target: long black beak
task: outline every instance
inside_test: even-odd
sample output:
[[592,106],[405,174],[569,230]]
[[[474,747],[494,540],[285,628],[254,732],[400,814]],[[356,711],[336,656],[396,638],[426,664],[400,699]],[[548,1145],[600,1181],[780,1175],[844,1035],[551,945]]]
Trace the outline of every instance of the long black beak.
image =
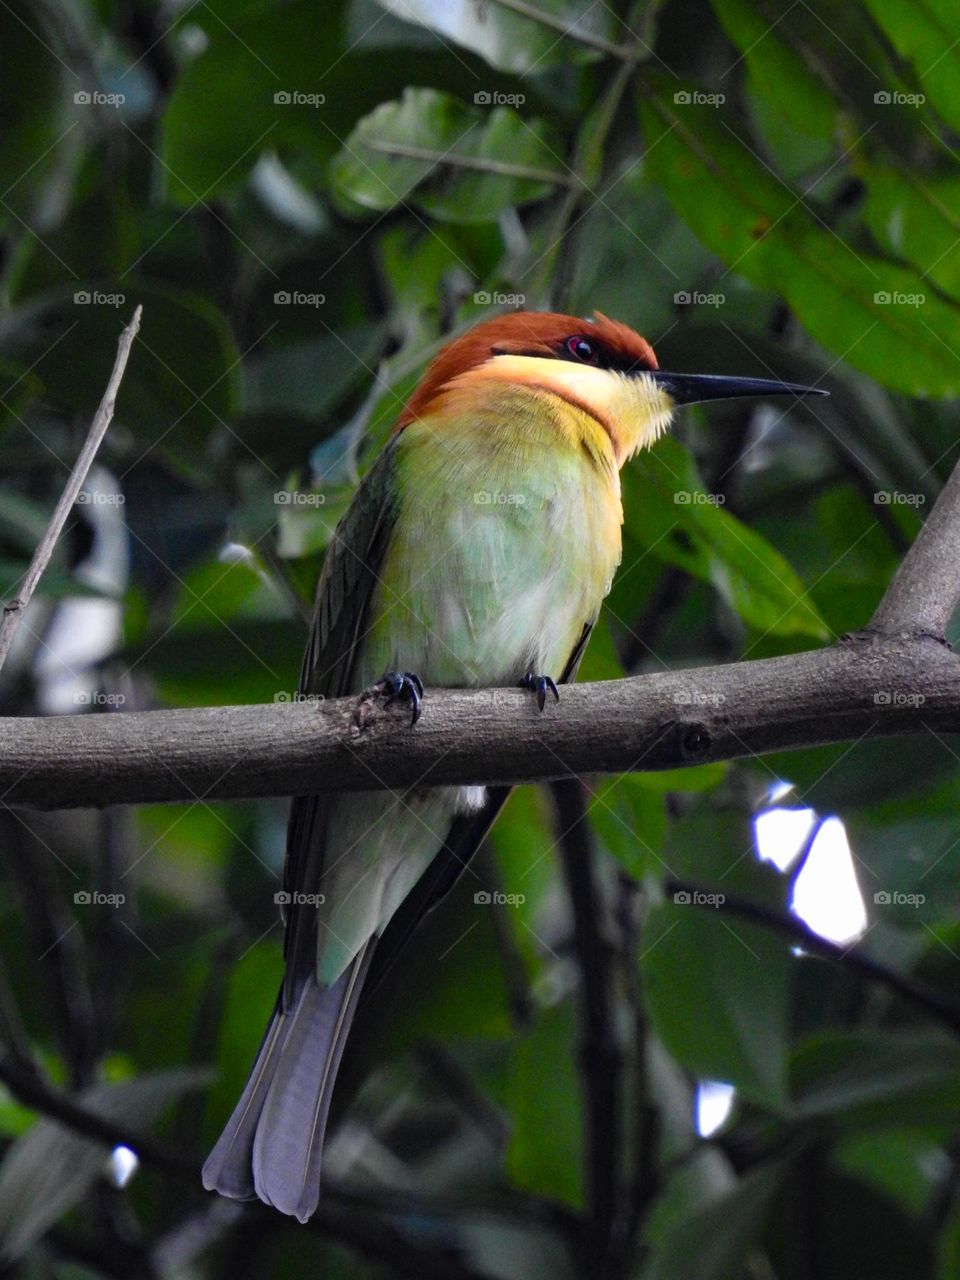
[[726,398],[790,395],[829,395],[827,391],[820,388],[770,380],[746,377],[731,377],[719,375],[675,373],[658,370],[647,370],[646,375],[658,383],[677,405],[684,405]]

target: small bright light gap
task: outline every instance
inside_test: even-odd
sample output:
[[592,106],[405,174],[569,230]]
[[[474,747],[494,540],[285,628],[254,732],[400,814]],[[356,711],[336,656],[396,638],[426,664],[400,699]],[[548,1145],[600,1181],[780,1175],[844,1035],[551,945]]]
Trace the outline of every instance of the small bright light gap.
[[[824,820],[818,831],[794,886],[792,909],[813,930],[821,936],[837,943],[853,942],[867,927],[867,913],[858,883],[844,825],[838,817]],[[758,815],[754,820],[755,839],[760,859],[772,862],[781,871],[787,871],[800,855],[811,835],[818,817],[812,809],[775,807]],[[771,803],[784,798],[793,790],[787,783],[777,783],[770,791]]]
[[119,1145],[111,1151],[108,1163],[108,1176],[116,1187],[122,1188],[127,1185],[139,1166],[139,1160],[135,1152],[123,1145]]
[[718,1131],[724,1125],[731,1111],[735,1094],[734,1087],[727,1083],[712,1081],[703,1081],[698,1086],[696,1100],[696,1127],[698,1135],[703,1138],[708,1138]]

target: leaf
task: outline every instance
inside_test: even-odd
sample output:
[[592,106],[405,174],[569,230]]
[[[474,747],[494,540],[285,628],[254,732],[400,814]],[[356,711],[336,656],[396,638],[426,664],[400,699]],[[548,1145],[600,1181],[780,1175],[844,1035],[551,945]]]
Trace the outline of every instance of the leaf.
[[[50,175],[62,160],[53,147],[64,127],[62,107],[62,61],[49,53],[46,14],[21,0],[0,6],[0,46],[4,51],[4,74],[0,79],[0,117],[4,121],[0,136],[0,171],[4,176],[4,204],[0,208],[0,227],[23,231],[23,224],[13,215],[29,216],[39,180]],[[38,166],[29,185],[20,181]]]
[[831,138],[836,126],[837,107],[820,82],[797,52],[779,39],[761,8],[744,0],[713,0],[713,7],[725,32],[743,53],[758,95],[765,104],[773,104],[795,130],[818,137]]
[[[870,918],[917,929],[955,918],[957,897],[960,892],[960,861],[956,855],[960,840],[960,819],[956,813],[934,817],[923,812],[924,794],[902,796],[895,805],[884,804],[854,809],[844,819],[852,853],[873,874],[864,878]],[[956,803],[956,785],[951,788]]]
[[[210,433],[238,411],[240,354],[223,314],[205,298],[181,289],[128,278],[121,291],[106,283],[84,282],[44,310],[41,324],[25,323],[22,340],[31,354],[44,352],[50,344],[45,324],[54,322],[70,333],[58,345],[56,359],[43,361],[45,396],[61,409],[92,415],[99,404],[112,367],[119,333],[137,303],[143,304],[143,320],[117,400],[117,426],[126,426],[137,436],[136,458],[143,457],[143,446],[158,447],[179,469],[188,470],[201,459]],[[118,299],[115,305],[99,304],[92,299],[98,291]],[[77,295],[86,295],[88,301],[76,303]]]
[[575,0],[539,0],[527,10],[542,15],[541,21],[498,4],[460,4],[438,3],[433,0],[379,0],[387,11],[405,21],[420,24],[476,52],[496,69],[521,74],[546,71],[585,54],[580,44],[585,41],[612,41],[617,34],[613,11],[605,5],[584,5]]
[[956,212],[960,204],[960,177],[955,170],[940,170],[920,175],[910,169],[864,162],[857,168],[866,185],[865,222],[879,243],[890,253],[914,265],[934,284],[955,299],[960,299],[960,218]]
[[641,1272],[642,1280],[729,1280],[744,1275],[744,1263],[761,1234],[788,1169],[784,1163],[767,1163],[742,1179],[730,1190],[714,1196],[705,1205],[702,1196],[691,1196],[686,1205],[673,1186],[655,1208],[651,1229],[653,1248],[650,1264]]
[[508,1106],[513,1125],[507,1153],[507,1171],[513,1185],[541,1195],[547,1195],[575,1208],[583,1207],[582,1146],[580,1104],[581,1085],[576,1068],[576,1023],[574,1006],[570,1002],[541,1012],[532,1031],[514,1042],[510,1052]]
[[[103,1144],[78,1136],[56,1121],[41,1119],[8,1149],[0,1166],[0,1255],[7,1263],[20,1257],[55,1222],[80,1201],[105,1170],[108,1150]],[[209,1078],[206,1072],[181,1069],[148,1074],[116,1084],[98,1084],[82,1092],[76,1100],[91,1112],[121,1124],[141,1129],[187,1091],[201,1088]]]
[[[192,206],[198,199],[209,200],[218,190],[242,182],[264,149],[325,147],[329,151],[335,143],[321,123],[330,114],[323,105],[293,100],[293,93],[308,95],[329,94],[328,74],[340,55],[344,0],[333,0],[321,7],[308,0],[297,1],[229,24],[214,23],[213,38],[204,53],[187,66],[177,79],[164,114],[160,149],[162,178],[168,196],[177,203]],[[275,94],[288,95],[288,100],[275,101]]]
[[625,774],[611,779],[601,778],[593,784],[589,807],[591,822],[604,848],[613,855],[627,872],[639,881],[645,874],[662,869],[661,848],[666,828],[665,796],[642,784],[641,775]]
[[894,1031],[859,1030],[822,1032],[803,1043],[794,1054],[790,1070],[791,1116],[804,1121],[829,1119],[835,1125],[853,1129],[866,1126],[955,1125],[960,1119],[960,1046],[945,1034],[915,1030]]
[[960,129],[960,55],[956,35],[957,10],[950,0],[866,0],[865,7],[883,30],[900,55],[912,62],[918,77],[918,88],[927,95],[944,120],[955,130]]
[[490,222],[507,207],[539,200],[568,178],[555,157],[558,145],[546,123],[535,118],[527,122],[519,113],[501,105],[488,112],[466,106],[455,98],[432,89],[409,88],[399,102],[384,103],[358,124],[331,165],[331,178],[340,195],[365,209],[383,211],[409,200],[435,217],[457,222]]
[[383,345],[384,331],[382,325],[364,325],[337,335],[302,340],[269,349],[246,362],[244,368],[247,409],[254,413],[282,410],[300,415],[321,417],[331,411],[351,392],[365,383]]
[[652,909],[641,935],[641,967],[643,987],[653,1029],[677,1060],[698,1077],[734,1083],[743,1096],[769,1108],[782,1109],[787,1100],[788,1027],[793,959],[786,942],[770,930],[723,914],[723,896],[734,893],[784,910],[786,880],[756,859],[751,831],[743,818],[715,813],[705,801],[700,808],[674,827],[662,857],[669,874],[696,882],[713,898],[699,905],[682,896],[662,903]]
[[254,945],[232,965],[218,1035],[216,1055],[217,1077],[208,1093],[204,1127],[205,1143],[212,1144],[225,1123],[242,1091],[272,1009],[282,977],[281,933],[278,909],[275,914],[276,928],[267,939]]
[[626,515],[624,565],[649,552],[713,585],[722,597],[754,629],[779,635],[807,635],[826,640],[829,634],[800,580],[784,559],[764,538],[703,494],[690,454],[676,440],[665,436],[655,448],[621,473]]
[[866,254],[841,240],[832,229],[825,230],[805,201],[758,161],[717,109],[692,103],[676,106],[653,94],[641,102],[641,115],[649,142],[648,166],[679,212],[707,246],[740,275],[785,297],[811,335],[828,349],[888,387],[918,396],[947,399],[960,393],[960,363],[952,353],[960,343],[960,312],[936,295],[918,271]]
[[[386,99],[400,95],[408,84],[421,82],[459,94],[467,81],[471,93],[483,89],[485,65],[469,53],[452,59],[446,49],[405,49],[400,57],[394,48],[355,49],[344,38],[346,0],[318,4],[313,0],[293,0],[241,22],[213,23],[209,47],[178,75],[162,122],[160,175],[169,198],[186,207],[241,185],[261,155],[275,151],[289,158],[301,181],[322,184],[326,164],[358,119]],[[522,92],[525,83],[509,81],[498,86],[504,92]]]

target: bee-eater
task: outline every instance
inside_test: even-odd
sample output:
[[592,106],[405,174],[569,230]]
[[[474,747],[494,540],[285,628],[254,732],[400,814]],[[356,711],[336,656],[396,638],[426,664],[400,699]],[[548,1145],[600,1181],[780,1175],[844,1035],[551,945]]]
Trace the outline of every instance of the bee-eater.
[[[409,699],[415,724],[425,687],[525,686],[535,694],[541,710],[560,684],[572,681],[621,557],[620,467],[666,429],[677,406],[720,398],[804,394],[815,388],[758,379],[663,372],[649,343],[630,328],[598,314],[593,321],[562,314],[518,312],[480,323],[437,355],[397,420],[392,436],[359,487],[328,548],[301,677],[301,692],[328,698],[359,694],[378,684],[389,696]],[[245,1091],[203,1169],[204,1185],[232,1198],[259,1198],[305,1222],[318,1204],[324,1133],[338,1066],[375,949],[392,918],[397,917],[377,962],[450,887],[506,799],[507,789],[465,785],[302,797],[292,801],[284,872],[285,978]]]

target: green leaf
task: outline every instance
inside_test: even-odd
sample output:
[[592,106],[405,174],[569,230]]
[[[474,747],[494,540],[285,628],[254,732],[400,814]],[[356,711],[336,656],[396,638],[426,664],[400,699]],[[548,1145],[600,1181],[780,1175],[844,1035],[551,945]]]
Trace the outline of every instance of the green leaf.
[[960,1046],[945,1034],[914,1030],[899,1032],[864,1030],[822,1032],[798,1047],[790,1067],[791,1115],[802,1121],[829,1119],[833,1124],[847,1128],[888,1125],[894,1127],[956,1124],[960,1118]]
[[526,7],[529,13],[541,14],[540,21],[495,2],[483,5],[439,3],[434,0],[379,0],[384,8],[403,20],[420,24],[477,53],[496,69],[516,73],[542,72],[570,61],[575,56],[584,57],[584,42],[611,42],[618,33],[613,11],[606,5],[585,6],[573,0],[540,0]]
[[273,1007],[282,977],[281,929],[278,912],[275,929],[267,940],[255,944],[233,964],[220,1023],[216,1054],[217,1077],[208,1094],[204,1128],[205,1142],[212,1144],[231,1112],[243,1088]]
[[912,62],[917,75],[917,87],[927,96],[946,122],[955,130],[960,129],[960,51],[956,37],[957,15],[953,0],[866,0],[865,7],[883,30],[900,55]]
[[246,362],[244,368],[245,399],[248,412],[259,413],[281,410],[301,415],[321,417],[330,411],[367,379],[383,345],[384,330],[382,325],[363,325],[342,334],[305,339],[267,350]]
[[[58,345],[55,359],[43,361],[46,397],[60,408],[90,416],[100,403],[115,357],[117,338],[137,303],[144,305],[141,330],[131,355],[117,401],[117,427],[126,426],[136,437],[135,457],[143,457],[144,446],[157,447],[178,469],[189,470],[203,455],[210,433],[236,413],[239,406],[239,353],[223,314],[205,298],[186,291],[130,278],[119,291],[108,282],[86,282],[43,312],[44,324],[34,327],[26,320],[22,339],[30,351],[45,352],[50,343],[45,324],[55,322],[69,332]],[[75,293],[93,297],[97,289],[121,299],[116,305],[100,305],[94,301],[74,302]]]
[[839,1169],[860,1179],[896,1199],[910,1215],[919,1218],[937,1181],[938,1149],[934,1141],[921,1131],[906,1129],[875,1132],[854,1133],[837,1143],[833,1152],[833,1161]]
[[626,774],[612,779],[598,779],[593,785],[589,808],[591,822],[602,844],[635,879],[641,879],[645,874],[662,870],[661,848],[666,829],[665,796],[642,784],[641,775]]
[[576,1018],[572,1003],[542,1011],[532,1032],[515,1041],[510,1053],[508,1099],[512,1128],[507,1154],[507,1170],[512,1184],[535,1193],[550,1196],[577,1209],[583,1205],[581,1116],[579,1102],[581,1087],[576,1068]]
[[164,114],[161,141],[161,178],[171,199],[188,206],[244,179],[262,151],[284,147],[311,150],[318,146],[329,151],[335,144],[328,119],[337,109],[335,94],[330,107],[292,98],[294,94],[330,96],[329,72],[340,58],[344,0],[318,6],[310,0],[296,0],[243,21],[231,20],[229,28],[218,23],[208,48],[179,75]]
[[698,883],[713,899],[698,906],[684,897],[662,902],[651,911],[641,935],[641,967],[644,993],[653,1028],[676,1059],[699,1078],[732,1082],[744,1096],[768,1108],[782,1109],[787,1099],[788,1026],[793,958],[785,941],[769,930],[722,912],[724,895],[739,894],[783,910],[786,880],[757,860],[748,823],[741,817],[713,812],[705,797],[701,807],[674,827],[662,857],[669,874]]
[[909,169],[864,162],[857,168],[866,185],[865,221],[878,242],[890,253],[916,266],[929,281],[956,299],[960,299],[960,218],[957,213],[960,203],[960,177],[955,170],[940,170],[920,175]]
[[[656,1207],[651,1227],[653,1250],[649,1265],[641,1272],[642,1280],[725,1280],[744,1275],[744,1262],[763,1231],[772,1206],[785,1178],[788,1165],[767,1163],[739,1181],[731,1190],[714,1196],[705,1205],[702,1197],[690,1197],[687,1204],[673,1187]],[[689,1172],[680,1178],[691,1178]]]
[[626,516],[624,562],[626,566],[649,552],[713,585],[724,600],[754,629],[779,635],[805,635],[826,640],[830,633],[818,615],[806,589],[786,560],[762,537],[704,494],[688,451],[673,438],[665,436],[651,452],[623,470],[622,479]]
[[[64,62],[50,54],[46,15],[42,10],[21,0],[0,6],[0,47],[4,52],[4,74],[0,79],[0,117],[4,121],[0,136],[0,171],[4,176],[4,203],[0,208],[0,228],[9,226],[15,235],[30,234],[14,214],[29,217],[39,181],[50,176],[63,161],[62,153],[53,146],[65,127],[63,116],[62,85]],[[31,173],[32,182],[22,182]]]
[[[483,63],[468,53],[453,60],[445,49],[405,49],[400,57],[394,48],[355,49],[344,37],[345,0],[318,5],[314,0],[293,0],[243,22],[215,23],[208,49],[188,65],[176,81],[163,116],[159,174],[170,198],[186,207],[241,185],[262,153],[276,152],[295,158],[299,180],[322,185],[326,164],[359,118],[389,97],[399,96],[409,84],[421,82],[459,94],[467,83],[471,94],[484,88]],[[503,92],[522,92],[524,83],[511,81],[498,85]]]
[[649,144],[648,165],[679,213],[710,249],[739,274],[784,296],[813,337],[834,353],[888,387],[921,397],[950,398],[960,394],[960,363],[953,353],[960,343],[960,312],[937,296],[918,271],[865,254],[822,225],[800,193],[796,195],[758,159],[717,109],[694,104],[675,106],[666,97],[650,96],[643,100],[640,109]]
[[409,88],[399,102],[384,103],[358,124],[331,165],[331,176],[339,194],[365,209],[383,211],[409,200],[435,217],[457,222],[490,222],[507,207],[540,200],[567,177],[555,156],[559,146],[545,122],[534,118],[528,122],[517,112],[501,105],[489,111],[468,107],[454,97],[431,89]]
[[779,39],[762,9],[748,0],[713,0],[713,7],[725,32],[742,52],[752,77],[757,94],[767,104],[774,104],[795,131],[831,139],[836,125],[837,108],[830,96],[824,93],[822,84],[797,52]]

